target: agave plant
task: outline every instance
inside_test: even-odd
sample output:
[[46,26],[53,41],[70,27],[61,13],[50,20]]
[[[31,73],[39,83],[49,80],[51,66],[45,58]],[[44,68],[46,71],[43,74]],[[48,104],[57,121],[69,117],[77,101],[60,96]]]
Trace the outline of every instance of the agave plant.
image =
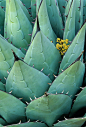
[[85,64],[86,60],[86,13],[85,15],[86,7],[86,0],[25,0],[0,0],[0,126],[9,127],[71,127],[80,127],[85,126],[86,122],[86,74],[85,76],[86,68]]

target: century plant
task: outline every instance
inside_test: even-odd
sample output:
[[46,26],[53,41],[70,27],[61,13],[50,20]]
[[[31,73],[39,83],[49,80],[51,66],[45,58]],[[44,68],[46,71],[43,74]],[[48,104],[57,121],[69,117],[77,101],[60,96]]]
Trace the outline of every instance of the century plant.
[[86,122],[86,73],[86,65],[85,67],[86,59],[86,0],[0,0],[0,127],[62,127],[80,127],[85,126]]

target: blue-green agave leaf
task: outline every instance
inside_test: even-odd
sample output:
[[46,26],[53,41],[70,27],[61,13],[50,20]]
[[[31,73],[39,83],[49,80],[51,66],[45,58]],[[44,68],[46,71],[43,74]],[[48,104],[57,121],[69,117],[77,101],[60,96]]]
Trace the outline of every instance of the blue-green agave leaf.
[[75,33],[77,33],[81,27],[83,23],[83,0],[80,0],[76,1],[75,13],[75,17],[78,17],[76,18],[75,19]]
[[30,11],[31,4],[31,0],[21,0],[24,5],[29,11],[30,13],[31,9]]
[[60,72],[61,74],[61,69],[64,70],[65,69],[74,62],[84,49],[85,34],[86,25],[86,22],[75,37],[73,41],[72,42],[72,43],[65,54],[60,65],[59,73]]
[[42,1],[43,0],[36,0],[36,14],[38,14],[39,8]]
[[24,123],[25,119],[25,109],[26,105],[18,99],[11,95],[2,91],[0,91],[0,114],[2,117],[2,119],[3,117],[6,122],[11,124],[11,123],[15,122],[16,123],[20,121],[20,118],[22,122],[23,121]]
[[38,31],[33,40],[25,56],[24,61],[31,66],[35,65],[34,66],[34,68],[39,69],[37,70],[41,70],[43,67],[43,71],[42,72],[47,75],[49,74],[51,76],[49,76],[52,81],[54,79],[54,75],[53,74],[57,75],[56,74],[58,73],[59,65],[60,64],[59,61],[61,60],[61,56],[59,52],[56,48],[53,43],[51,43],[49,39],[41,32],[43,31]]
[[0,84],[0,90],[5,91],[5,86],[1,81]]
[[59,95],[50,94],[52,95],[45,95],[31,102],[26,109],[26,114],[28,121],[29,119],[34,120],[38,120],[38,119],[46,123],[49,127],[52,126],[53,123],[57,121],[56,120],[60,118],[63,114],[68,114],[70,110],[72,101],[71,98],[66,95],[62,94],[57,94]]
[[7,126],[8,127],[47,127],[47,125],[43,123],[37,122],[26,122],[28,123],[15,124]]
[[69,67],[59,75],[58,76],[54,81],[49,89],[48,93],[53,93],[54,95],[57,91],[57,93],[61,93],[63,91],[65,95],[68,91],[69,92],[68,95],[72,97],[70,98],[74,98],[76,93],[80,90],[80,86],[82,86],[83,79],[85,70],[85,65],[80,61],[78,61],[76,62]]
[[[46,1],[44,0],[42,0],[39,7],[38,16],[39,25],[42,32],[43,32],[45,36],[49,38],[50,41],[53,41],[54,44],[56,44],[56,38],[57,38],[51,26],[49,19],[47,10]],[[33,30],[34,32],[34,29]]]
[[56,0],[57,2],[57,6],[59,6],[59,11],[60,9],[61,15],[64,23],[65,25],[65,9],[67,5],[67,0]]
[[0,124],[5,125],[3,126],[7,125],[7,123],[3,118],[0,118]]
[[63,38],[63,26],[62,19],[59,9],[58,4],[57,6],[55,0],[46,0],[47,9],[50,21],[52,27],[57,36],[58,37]]
[[8,2],[8,0],[6,1],[7,3],[7,8],[6,6],[7,12],[6,14],[9,14],[6,16],[6,20],[4,20],[8,22],[6,23],[5,21],[5,28],[6,26],[5,30],[7,31],[5,31],[7,35],[6,37],[7,37],[9,42],[16,46],[17,48],[21,48],[21,49],[23,52],[24,53],[27,51],[24,49],[28,49],[28,44],[30,43],[31,39],[31,37],[27,34],[31,34],[32,32],[32,26],[28,18],[26,12],[25,14],[26,10],[27,9],[23,9],[25,8],[21,3],[20,1],[14,0]]
[[0,7],[0,34],[4,35],[4,24],[5,14],[4,10]]
[[3,10],[5,10],[6,4],[6,0],[0,0],[0,8],[1,6]]
[[66,22],[70,9],[72,4],[72,0],[69,0],[65,9],[65,22]]
[[0,35],[0,78],[3,83],[5,83],[5,81],[4,77],[7,78],[8,74],[7,73],[7,69],[9,73],[14,63],[14,57],[12,51],[12,50],[17,53],[15,54],[20,58],[24,58],[24,54],[20,51],[22,50],[17,49],[16,47],[9,43],[8,43],[6,39]]
[[68,119],[61,121],[56,124],[54,124],[54,127],[81,127],[84,123],[86,121],[86,117],[81,117],[83,118],[74,118]]
[[66,21],[65,26],[63,38],[64,40],[67,39],[70,41],[72,41],[75,36],[75,10],[76,0],[73,0],[69,13]]
[[83,20],[85,23],[86,19],[86,0],[83,0]]
[[86,107],[86,86],[78,95],[75,101],[74,102],[73,106],[70,113],[70,117],[76,112],[80,109]]
[[31,0],[31,14],[34,20],[36,17],[36,8],[35,3],[36,5],[36,0]]
[[35,68],[31,67],[22,61],[20,60],[15,62],[13,67],[7,79],[6,84],[6,92],[8,92],[8,94],[11,90],[12,91],[11,95],[12,94],[17,97],[19,98],[23,98],[21,99],[25,102],[26,101],[30,102],[30,98],[34,99],[34,95],[35,97],[39,97],[43,95],[45,91],[47,91],[49,87],[48,83],[51,82],[51,81],[48,76],[44,75],[41,71],[36,70]]

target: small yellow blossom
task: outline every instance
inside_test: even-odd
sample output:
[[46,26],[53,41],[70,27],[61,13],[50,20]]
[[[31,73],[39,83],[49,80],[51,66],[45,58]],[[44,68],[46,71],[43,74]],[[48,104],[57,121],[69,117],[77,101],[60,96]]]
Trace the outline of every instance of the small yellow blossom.
[[52,40],[51,42],[53,42]]
[[60,41],[60,37],[59,39],[58,37],[56,42],[59,42]]
[[68,39],[65,40],[66,44],[68,44]]
[[68,44],[68,39],[64,40],[63,40],[59,38],[57,38],[57,42],[58,42],[56,45],[56,47],[59,51],[61,55],[64,55],[65,51],[66,52],[70,45],[66,45]]

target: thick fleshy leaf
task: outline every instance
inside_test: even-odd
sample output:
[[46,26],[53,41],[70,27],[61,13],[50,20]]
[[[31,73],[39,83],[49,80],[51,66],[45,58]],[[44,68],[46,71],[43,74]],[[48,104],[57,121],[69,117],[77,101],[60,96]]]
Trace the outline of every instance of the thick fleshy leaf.
[[42,1],[43,0],[36,0],[36,14],[38,14],[39,8]]
[[76,1],[75,13],[75,17],[78,17],[76,18],[75,19],[75,32],[77,33],[81,27],[83,23],[83,0],[80,0]]
[[9,73],[14,63],[14,57],[12,51],[13,49],[13,51],[17,53],[16,54],[20,59],[21,57],[24,58],[24,54],[20,51],[22,50],[17,49],[16,47],[11,44],[6,41],[8,40],[4,40],[6,39],[0,35],[0,78],[3,83],[5,83],[5,81],[4,77],[7,78],[8,74],[7,73],[7,69]]
[[86,107],[86,86],[78,95],[75,101],[74,102],[73,106],[71,110],[70,117],[80,109]]
[[62,94],[57,94],[59,95],[50,94],[52,95],[45,95],[40,98],[37,99],[31,102],[28,106],[26,110],[26,114],[28,121],[29,119],[34,120],[38,120],[38,119],[46,123],[47,123],[48,126],[52,126],[53,123],[64,114],[68,114],[70,110],[72,101],[71,98],[66,95]]
[[36,0],[31,0],[31,14],[34,20],[36,17],[36,7],[35,3],[36,5]]
[[7,123],[11,123],[15,122],[16,123],[20,121],[20,120],[24,122],[25,120],[25,109],[26,105],[18,99],[13,96],[2,91],[0,91],[0,116],[1,114],[2,118],[4,118],[4,119]]
[[64,32],[63,38],[64,40],[67,39],[70,41],[72,41],[75,36],[75,10],[76,0],[73,0],[71,7],[69,12],[68,17],[66,21]]
[[1,6],[3,10],[5,10],[6,4],[6,0],[0,0],[0,8]]
[[37,122],[28,122],[26,123],[17,124],[6,126],[9,127],[46,127],[48,126],[43,123]]
[[5,14],[4,10],[0,7],[0,34],[4,35],[4,24]]
[[53,81],[54,77],[53,74],[55,74],[56,75],[58,71],[59,67],[59,63],[60,65],[59,60],[60,62],[61,58],[59,51],[56,48],[53,43],[51,43],[49,39],[40,31],[38,31],[33,40],[28,50],[24,59],[24,61],[30,65],[31,66],[35,65],[34,66],[34,68],[39,69],[37,70],[41,70],[43,67],[43,71],[42,72],[47,75],[50,74],[49,78],[50,76],[50,80],[51,78]]
[[86,19],[86,0],[83,0],[83,20],[85,23]]
[[63,25],[61,16],[58,5],[56,5],[55,0],[46,0],[47,9],[50,21],[52,27],[57,36],[58,37],[63,38],[63,31],[62,28],[63,30]]
[[1,81],[0,84],[0,90],[5,91],[5,86]]
[[28,49],[28,44],[30,43],[31,39],[31,37],[27,34],[31,34],[32,32],[32,26],[27,16],[26,11],[27,11],[20,1],[14,0],[9,1],[7,0],[6,3],[7,3],[6,10],[7,11],[6,14],[5,27],[5,31],[7,35],[6,37],[7,37],[9,42],[11,43],[12,41],[13,45],[14,45],[18,48],[22,48],[21,49],[25,54],[26,50],[24,49]]
[[5,125],[3,126],[7,125],[7,123],[3,118],[0,118],[0,124]]
[[29,9],[31,6],[31,0],[21,0],[24,5],[29,11],[30,13],[30,9]]
[[68,49],[62,60],[61,64],[60,65],[59,73],[61,73],[61,69],[64,70],[65,69],[70,65],[77,59],[84,49],[85,34],[86,25],[86,22],[75,37],[72,43]]
[[84,123],[86,121],[86,117],[81,117],[83,118],[74,118],[68,119],[61,121],[56,124],[54,124],[54,127],[81,127]]
[[[42,0],[40,6],[39,5],[38,18],[39,26],[41,30],[44,34],[45,36],[49,38],[50,41],[53,41],[54,44],[56,44],[56,38],[57,38],[51,26],[49,19],[47,10],[46,1],[44,0]],[[32,30],[34,31],[34,29]],[[33,33],[34,33],[35,32],[33,32]]]
[[70,9],[72,4],[72,0],[69,0],[65,9],[65,22],[66,22]]
[[77,61],[77,62],[73,64],[60,74],[54,81],[49,89],[48,93],[57,93],[55,92],[59,93],[64,92],[65,95],[68,91],[68,95],[72,97],[70,98],[74,98],[76,93],[80,90],[80,86],[82,86],[83,79],[85,70],[85,66],[81,61]]
[[23,101],[27,101],[30,102],[30,98],[34,99],[34,95],[35,97],[39,97],[43,95],[45,91],[47,91],[49,87],[48,83],[51,82],[51,81],[48,76],[45,75],[41,72],[32,67],[31,67],[22,61],[18,60],[20,61],[17,61],[15,62],[13,67],[7,79],[6,84],[6,92],[8,92],[12,91],[12,93],[10,93],[19,98],[22,98]]
[[59,7],[61,14],[64,24],[65,24],[65,9],[67,4],[67,0],[56,0],[57,2],[57,4]]

